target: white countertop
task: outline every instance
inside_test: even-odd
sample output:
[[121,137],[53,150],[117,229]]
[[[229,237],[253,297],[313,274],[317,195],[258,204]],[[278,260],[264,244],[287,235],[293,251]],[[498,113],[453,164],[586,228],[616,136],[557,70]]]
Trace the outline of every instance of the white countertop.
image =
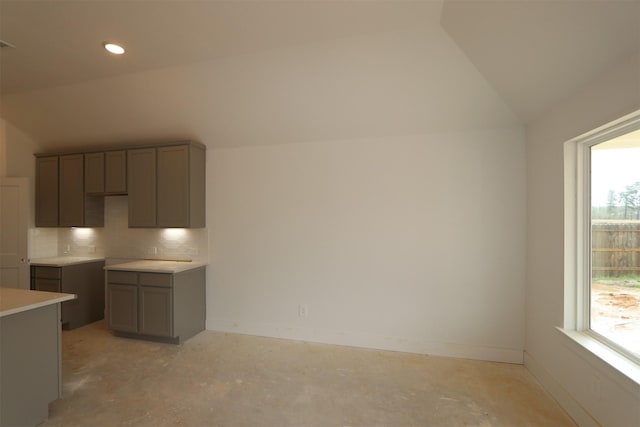
[[99,261],[104,261],[104,257],[86,256],[58,256],[56,257],[38,258],[30,260],[30,265],[37,266],[46,266],[61,267],[71,265],[87,263]]
[[140,261],[135,261],[117,264],[112,264],[104,267],[105,270],[134,271],[139,272],[175,273],[178,273],[208,265],[204,262],[180,261],[148,260],[138,260]]
[[72,294],[53,292],[36,291],[11,288],[0,288],[0,317],[8,316],[14,314],[53,304],[75,299],[76,295]]

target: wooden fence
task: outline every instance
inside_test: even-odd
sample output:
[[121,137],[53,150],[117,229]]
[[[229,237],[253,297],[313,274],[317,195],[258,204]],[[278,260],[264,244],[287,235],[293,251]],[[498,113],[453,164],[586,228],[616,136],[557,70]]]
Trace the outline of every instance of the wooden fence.
[[635,275],[640,276],[640,220],[592,220],[592,270],[594,276],[616,277],[628,275]]

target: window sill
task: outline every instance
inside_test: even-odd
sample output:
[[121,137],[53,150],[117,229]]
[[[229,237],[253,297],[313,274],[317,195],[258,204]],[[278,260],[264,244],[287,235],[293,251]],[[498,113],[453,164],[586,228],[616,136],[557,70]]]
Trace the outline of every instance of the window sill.
[[614,377],[619,383],[623,380],[621,385],[630,385],[636,390],[630,390],[637,394],[640,387],[640,364],[603,343],[584,331],[569,330],[557,327],[558,331],[568,338],[577,351],[586,352],[595,357],[609,367],[613,369],[615,373]]

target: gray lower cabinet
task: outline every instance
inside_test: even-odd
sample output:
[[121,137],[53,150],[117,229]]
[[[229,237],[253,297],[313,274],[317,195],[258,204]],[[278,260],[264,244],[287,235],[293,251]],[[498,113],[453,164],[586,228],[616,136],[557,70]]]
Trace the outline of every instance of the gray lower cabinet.
[[48,419],[49,412],[49,404],[62,396],[60,341],[60,305],[56,303],[6,316],[0,317],[0,426],[36,426]]
[[159,273],[110,270],[106,271],[107,295],[107,315],[109,328],[115,331],[117,335],[179,343],[205,329],[205,266],[178,273]]
[[62,327],[66,329],[73,329],[100,320],[104,318],[105,299],[104,294],[104,278],[103,274],[104,260],[92,262],[59,267],[53,266],[31,266],[31,290],[77,294],[77,299],[62,303]]
[[138,332],[138,289],[137,285],[128,285],[112,283],[107,283],[107,316],[110,328],[116,330],[126,332]]
[[172,288],[165,288],[149,286],[140,286],[139,291],[139,296],[140,320],[139,329],[140,333],[150,335],[165,336],[169,337],[173,336],[173,325]]

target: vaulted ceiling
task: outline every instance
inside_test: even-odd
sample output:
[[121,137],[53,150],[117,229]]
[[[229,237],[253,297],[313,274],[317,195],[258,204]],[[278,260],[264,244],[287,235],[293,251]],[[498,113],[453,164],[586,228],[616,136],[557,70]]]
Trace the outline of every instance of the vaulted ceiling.
[[[78,1],[0,0],[0,39],[15,46],[0,49],[0,114],[43,144],[53,146],[165,138],[191,138],[231,145],[260,142],[269,143],[447,130],[458,111],[469,127],[528,123],[622,60],[637,60],[640,68],[640,0],[599,0],[555,1],[521,0],[338,1],[184,0],[130,1],[98,0]],[[105,54],[100,45],[107,40],[124,43],[128,53],[118,58]],[[495,92],[488,94],[483,84]]]
[[601,0],[553,1],[521,0],[445,0],[442,15],[442,26],[456,42],[517,115],[527,122],[533,120],[549,107],[562,100],[621,61],[635,59],[640,65],[640,0]]
[[[42,89],[142,71],[186,64],[289,46],[300,45],[370,33],[437,24],[441,8],[440,2],[336,1],[189,0],[118,1],[112,0],[96,0],[84,1],[0,0],[0,39],[14,45],[16,49],[6,48],[0,51],[2,55],[0,88],[4,94]],[[127,54],[117,58],[106,56],[101,46],[106,40],[125,44]]]

